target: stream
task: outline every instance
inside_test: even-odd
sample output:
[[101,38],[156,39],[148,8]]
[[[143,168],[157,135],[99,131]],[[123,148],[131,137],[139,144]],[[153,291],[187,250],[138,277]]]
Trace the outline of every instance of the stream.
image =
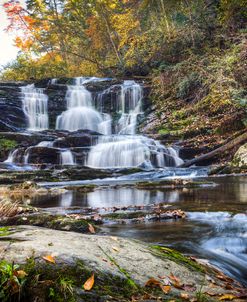
[[[134,224],[124,224],[108,223],[103,226],[103,233],[108,234],[139,239],[151,243],[169,246],[187,254],[203,258],[247,286],[247,177],[222,177],[208,178],[208,167],[179,168],[186,158],[180,158],[179,150],[175,144],[162,145],[159,141],[138,133],[138,127],[144,117],[145,84],[130,80],[118,81],[111,79],[77,77],[64,84],[58,79],[51,80],[45,88],[37,88],[34,84],[20,88],[20,96],[16,102],[25,115],[27,128],[19,130],[19,140],[23,139],[1,164],[3,171],[19,171],[24,174],[26,170],[50,169],[55,176],[37,184],[44,187],[69,187],[88,184],[96,186],[94,190],[84,193],[79,190],[62,190],[61,194],[30,197],[28,203],[34,206],[58,213],[72,213],[84,208],[101,208],[139,206],[163,203],[186,212],[186,218],[178,220],[169,220],[162,222]],[[141,181],[171,180],[175,178],[205,180],[207,184],[192,188],[160,188],[138,189],[134,183]],[[110,177],[101,179],[95,174],[94,180],[71,180],[69,167],[78,169],[77,179],[86,179],[80,169],[85,167],[93,173],[98,169],[110,171]],[[136,169],[140,172],[127,175],[114,173],[118,170]],[[58,168],[68,173],[66,181],[55,174]],[[60,92],[58,99],[53,97]]]
[[183,188],[179,189],[169,188],[146,190],[148,189],[138,189],[132,185],[128,185],[126,179],[124,184],[120,182],[117,187],[114,179],[114,186],[101,185],[96,187],[94,191],[86,193],[75,190],[69,190],[57,196],[48,196],[36,197],[31,201],[32,205],[56,212],[67,212],[72,213],[74,208],[76,212],[80,208],[102,208],[130,206],[143,206],[162,203],[168,204],[185,211],[187,215],[186,219],[174,220],[169,220],[162,222],[135,224],[122,224],[110,223],[103,226],[103,230],[105,234],[139,239],[149,243],[165,245],[171,247],[189,255],[193,255],[207,260],[230,276],[236,279],[246,286],[247,280],[247,180],[245,176],[234,177],[197,178],[201,181],[206,179],[206,184],[196,188]]

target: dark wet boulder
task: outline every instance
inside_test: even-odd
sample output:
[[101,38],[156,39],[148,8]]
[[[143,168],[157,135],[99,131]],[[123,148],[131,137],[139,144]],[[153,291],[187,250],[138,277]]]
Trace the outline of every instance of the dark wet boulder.
[[94,145],[97,139],[97,137],[102,135],[98,133],[93,131],[87,130],[78,130],[80,131],[72,132],[68,132],[63,136],[65,137],[60,137],[54,141],[53,147],[62,148],[81,147],[88,147]]
[[26,153],[28,156],[28,160],[27,160],[29,164],[59,164],[60,160],[60,151],[54,148],[43,147],[37,146],[33,146],[35,147],[30,147],[26,152]]
[[0,120],[0,131],[17,131],[26,127],[27,122],[26,117],[22,109],[22,103],[21,99],[20,88],[13,85],[9,85],[10,83],[0,83],[0,113],[1,111]]

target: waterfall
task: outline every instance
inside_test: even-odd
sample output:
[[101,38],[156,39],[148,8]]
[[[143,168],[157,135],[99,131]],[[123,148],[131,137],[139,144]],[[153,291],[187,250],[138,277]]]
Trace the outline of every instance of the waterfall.
[[118,110],[122,115],[118,122],[117,129],[119,134],[127,134],[134,135],[136,132],[136,128],[137,118],[141,111],[141,103],[143,96],[142,86],[134,81],[127,80],[121,85],[121,89],[117,99],[118,105]]
[[72,152],[69,150],[62,150],[60,154],[60,164],[63,165],[75,165],[74,158]]
[[[64,144],[59,148],[54,148],[53,141],[44,140],[37,144],[36,147],[44,147],[39,149],[40,155],[43,159],[43,163],[48,163],[57,162],[57,153],[59,156],[59,161],[61,165],[75,165],[77,160],[87,166],[94,168],[127,168],[136,167],[148,169],[178,166],[184,162],[179,158],[177,150],[171,147],[165,147],[155,140],[136,134],[138,118],[142,112],[143,89],[142,85],[132,80],[125,80],[120,84],[108,85],[107,89],[99,91],[102,84],[96,85],[93,93],[86,88],[90,87],[94,88],[92,82],[111,81],[107,78],[100,78],[78,77],[72,80],[73,85],[67,86],[66,97],[66,110],[59,115],[56,120],[56,130],[66,130],[70,132],[81,130],[90,130],[102,134],[97,136],[94,133],[94,145],[90,147],[90,143],[84,146],[81,141],[77,147],[80,134],[73,134],[63,133],[53,136],[57,140],[60,138],[64,140]],[[22,88],[22,96],[23,110],[28,118],[29,126],[29,130],[42,130],[48,128],[48,97],[44,94],[43,89],[37,89],[33,84]],[[35,152],[30,152],[34,146],[30,146],[27,148],[20,148],[10,153],[6,162],[11,163],[28,164],[32,162],[36,163],[40,161],[36,156]],[[48,83],[53,84],[59,83],[59,79],[53,79]],[[76,148],[75,155],[69,150],[73,147]],[[81,143],[84,148],[79,148]]]
[[80,129],[84,129],[95,131],[107,135],[111,134],[111,117],[107,114],[104,115],[95,110],[92,105],[92,95],[82,84],[88,81],[84,78],[75,78],[75,86],[69,86],[66,94],[67,106],[67,110],[60,115],[57,119],[56,124],[56,129],[66,130],[71,131],[75,131]]
[[118,135],[116,136],[105,136],[99,138],[98,144],[94,145],[88,155],[87,165],[90,167],[99,168],[113,168],[140,167],[151,168],[155,167],[176,166],[179,164],[178,159],[182,162],[179,158],[176,150],[170,147],[168,148],[163,147],[158,141],[141,136],[136,136]]
[[43,89],[39,88],[35,88],[34,84],[32,84],[21,88],[21,89],[23,96],[22,98],[23,110],[28,119],[28,129],[34,131],[39,131],[44,130],[49,128],[48,113],[48,97],[44,94]]
[[15,163],[18,155],[18,149],[17,149],[10,151],[10,152],[7,159],[3,162],[7,163]]

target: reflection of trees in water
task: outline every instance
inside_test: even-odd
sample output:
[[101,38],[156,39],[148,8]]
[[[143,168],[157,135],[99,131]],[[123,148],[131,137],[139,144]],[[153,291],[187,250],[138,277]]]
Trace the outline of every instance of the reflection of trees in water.
[[159,191],[139,190],[135,188],[108,188],[104,189],[99,189],[92,192],[88,193],[87,198],[88,196],[88,205],[92,207],[110,207],[114,206],[147,205],[153,203],[158,203],[165,202],[169,203],[172,202],[176,202],[178,198],[178,194],[176,191],[164,192]]

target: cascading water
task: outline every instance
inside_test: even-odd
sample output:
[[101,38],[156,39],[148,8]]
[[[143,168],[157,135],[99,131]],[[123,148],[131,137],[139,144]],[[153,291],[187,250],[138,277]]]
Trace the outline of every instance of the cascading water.
[[121,85],[121,89],[118,97],[118,109],[121,113],[121,117],[118,122],[117,129],[119,134],[127,134],[134,135],[136,132],[137,117],[141,112],[141,103],[143,95],[142,87],[134,81],[126,81]]
[[60,164],[63,165],[75,165],[74,158],[72,152],[69,150],[62,150],[60,154]]
[[173,148],[166,148],[164,147],[156,141],[142,136],[137,136],[120,135],[116,136],[105,136],[99,138],[98,144],[93,147],[89,153],[87,165],[91,167],[104,168],[113,168],[136,167],[140,166],[148,168],[170,166],[176,166],[182,162]]
[[28,119],[28,129],[34,131],[39,131],[44,130],[49,128],[48,111],[48,99],[47,95],[44,94],[43,89],[39,88],[35,88],[34,84],[32,84],[21,88],[21,89],[23,96],[22,98],[23,110]]
[[[109,85],[109,79],[105,78],[92,78],[78,77],[73,79],[73,85],[68,86],[65,98],[67,103],[67,110],[61,113],[56,120],[56,130],[66,130],[70,132],[81,130],[90,130],[104,135],[96,135],[93,146],[87,145],[85,149],[76,148],[84,145],[80,142],[78,146],[76,144],[64,141],[65,145],[57,144],[53,144],[53,141],[43,141],[34,146],[26,148],[20,148],[11,153],[6,162],[10,163],[29,164],[33,162],[37,165],[37,160],[35,160],[35,148],[39,147],[39,157],[43,152],[47,152],[43,159],[43,163],[51,164],[52,161],[50,155],[53,159],[54,163],[58,162],[62,165],[75,165],[76,163],[83,164],[92,168],[125,168],[136,167],[148,169],[167,167],[176,167],[184,162],[179,158],[177,151],[171,147],[164,147],[157,141],[140,135],[136,135],[138,116],[142,114],[143,86],[132,80],[123,81],[122,84]],[[23,109],[29,121],[29,130],[43,130],[48,128],[48,97],[43,93],[43,89],[35,88],[34,84],[22,88],[23,100]],[[107,90],[92,93],[86,88],[92,86],[94,82],[101,82],[105,81],[108,86]],[[49,84],[59,84],[59,79],[52,79]],[[73,147],[77,149],[72,153],[69,149]],[[72,141],[76,142],[79,138],[75,138]]]
[[[155,167],[176,166],[184,162],[179,157],[177,151],[171,147],[166,148],[156,141],[142,136],[135,135],[136,133],[137,118],[141,114],[141,110],[143,95],[143,91],[142,86],[134,81],[124,81],[122,85],[120,85],[120,90],[116,96],[116,106],[117,112],[121,114],[120,118],[115,127],[115,133],[119,135],[99,137],[98,144],[92,147],[86,164],[90,167],[97,168],[113,168],[136,167],[151,168]],[[103,96],[110,91],[108,90],[102,93],[99,98],[101,112],[103,109]]]
[[110,120],[110,116],[106,114],[104,115],[101,114],[93,108],[92,103],[92,95],[82,84],[88,80],[81,80],[84,78],[75,78],[75,86],[69,86],[66,94],[67,104],[67,110],[60,115],[57,119],[56,125],[56,129],[66,130],[71,131],[75,131],[81,129],[85,129],[95,131],[107,135],[111,134]]

